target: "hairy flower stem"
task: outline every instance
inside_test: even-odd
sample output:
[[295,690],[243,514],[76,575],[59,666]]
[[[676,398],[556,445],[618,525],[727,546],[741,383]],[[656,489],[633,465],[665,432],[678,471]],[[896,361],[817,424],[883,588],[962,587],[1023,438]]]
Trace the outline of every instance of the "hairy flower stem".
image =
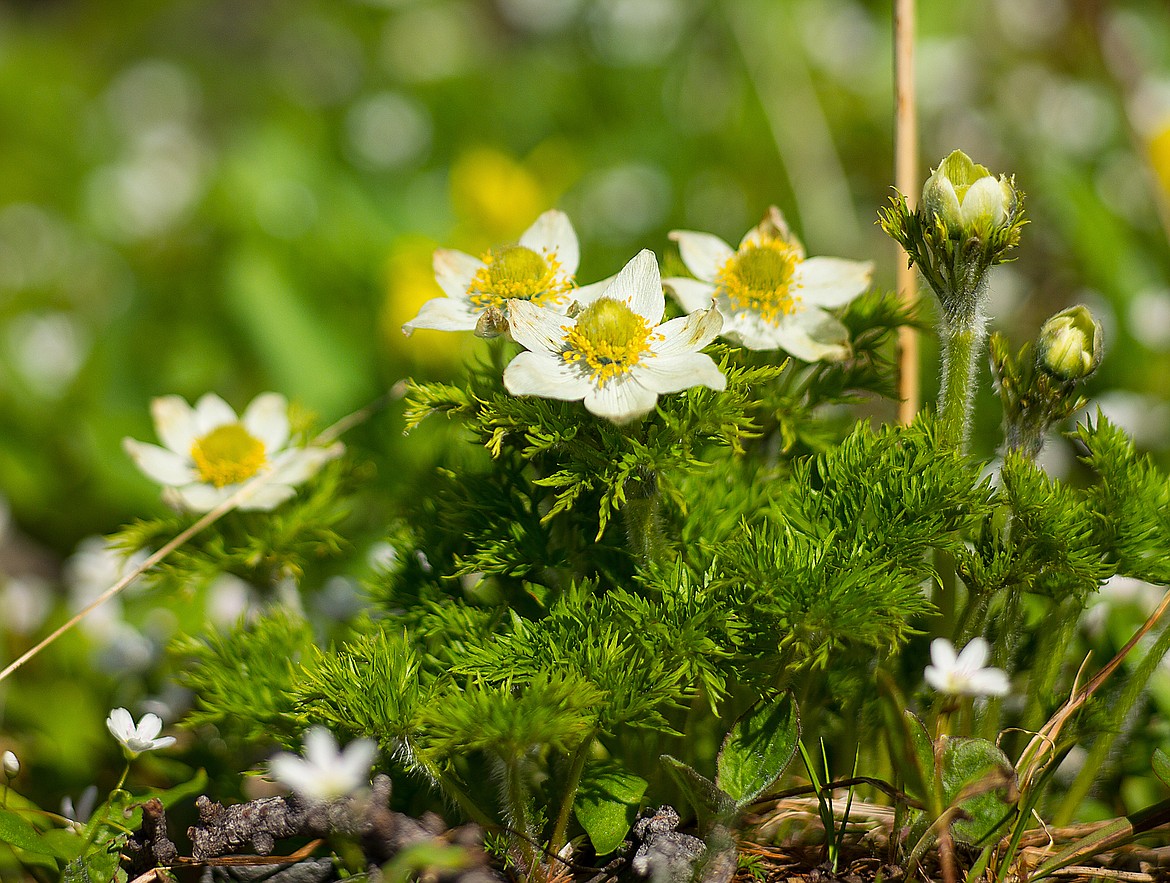
[[566,779],[562,802],[550,840],[550,852],[558,856],[566,841],[566,835],[573,806],[585,765],[594,742],[594,736],[588,736],[573,754]]
[[537,866],[532,823],[529,812],[529,795],[523,779],[523,761],[519,758],[502,759],[504,783],[504,794],[508,820],[515,834],[512,840],[518,852],[525,876],[530,878]]
[[939,327],[942,349],[942,375],[939,410],[940,439],[944,444],[965,451],[970,429],[970,419],[977,382],[977,369],[986,339],[986,323],[980,311],[976,310],[968,317],[944,316]]
[[641,469],[638,474],[627,479],[625,486],[626,502],[622,510],[627,532],[628,548],[638,563],[645,565],[661,557],[665,550],[665,541],[661,521],[661,494],[656,473],[649,469]]

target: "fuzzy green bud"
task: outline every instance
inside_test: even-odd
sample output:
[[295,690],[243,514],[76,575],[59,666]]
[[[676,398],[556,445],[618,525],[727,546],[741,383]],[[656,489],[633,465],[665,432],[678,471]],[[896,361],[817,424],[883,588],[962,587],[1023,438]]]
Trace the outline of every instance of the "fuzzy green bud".
[[13,751],[7,750],[3,752],[1,763],[5,774],[9,779],[14,778],[19,772],[20,766],[19,760]]
[[1060,312],[1048,319],[1042,327],[1037,343],[1038,360],[1042,369],[1061,379],[1071,381],[1081,380],[1092,374],[1100,364],[1103,355],[1102,328],[1085,306],[1079,305]]
[[1014,186],[1009,179],[1002,175],[997,178],[985,167],[975,163],[961,150],[955,150],[933,171],[923,187],[922,204],[925,215],[943,223],[952,239],[966,235],[984,237],[991,231],[1004,225],[1013,211],[1017,198]]

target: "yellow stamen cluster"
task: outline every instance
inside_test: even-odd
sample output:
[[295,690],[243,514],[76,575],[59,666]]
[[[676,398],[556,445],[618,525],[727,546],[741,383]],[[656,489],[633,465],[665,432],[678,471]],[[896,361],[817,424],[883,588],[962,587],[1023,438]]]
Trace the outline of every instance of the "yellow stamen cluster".
[[254,477],[266,463],[265,448],[263,442],[253,436],[239,423],[230,423],[218,427],[196,440],[191,449],[191,456],[202,481],[220,487],[234,484]]
[[503,309],[509,299],[527,300],[540,305],[560,304],[575,285],[571,277],[558,278],[561,265],[554,252],[541,254],[520,244],[492,250],[482,258],[484,264],[473,277],[468,293],[472,304],[481,311],[493,307]]
[[575,325],[563,326],[567,333],[562,358],[569,363],[585,363],[598,386],[603,386],[611,380],[629,373],[649,350],[651,341],[662,339],[661,335],[655,335],[647,321],[624,303],[604,296],[587,307],[579,314]]
[[733,310],[757,312],[768,324],[777,325],[782,317],[793,313],[800,298],[792,294],[792,281],[794,270],[800,258],[798,251],[781,239],[767,239],[743,247],[727,260],[716,275],[716,283],[728,299]]

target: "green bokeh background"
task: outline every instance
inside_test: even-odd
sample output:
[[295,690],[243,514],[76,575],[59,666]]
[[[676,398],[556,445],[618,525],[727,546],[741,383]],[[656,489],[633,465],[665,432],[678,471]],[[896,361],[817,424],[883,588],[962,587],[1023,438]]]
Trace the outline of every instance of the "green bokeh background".
[[[239,409],[263,390],[279,390],[327,422],[360,407],[407,376],[448,377],[474,347],[470,335],[400,334],[400,325],[438,291],[430,275],[430,252],[439,245],[475,252],[515,238],[546,207],[566,209],[582,238],[581,282],[610,275],[643,246],[672,262],[669,229],[706,229],[734,242],[775,203],[784,210],[812,253],[877,261],[877,285],[892,287],[898,256],[873,222],[893,183],[891,3],[854,0],[168,0],[85,3],[79,0],[9,1],[0,6],[0,493],[10,512],[0,552],[0,582],[34,573],[51,584],[81,539],[160,508],[156,487],[138,474],[120,448],[123,435],[152,440],[148,405],[156,395],[219,393]],[[1166,226],[1170,162],[1170,12],[1161,0],[922,2],[917,51],[923,170],[957,146],[996,172],[1015,173],[1031,218],[1017,262],[995,270],[992,325],[1022,344],[1052,311],[1088,302],[1106,326],[1107,357],[1089,390],[1148,449],[1166,463],[1170,415],[1170,259]],[[393,407],[357,440],[407,467],[425,454],[401,436]],[[991,457],[998,443],[998,411],[987,391],[977,414],[976,452]],[[1047,455],[1055,472],[1067,471],[1075,452],[1058,438]],[[926,340],[923,357],[928,396],[934,385],[934,342]],[[86,749],[59,784],[85,783]],[[60,693],[70,707],[88,700]]]

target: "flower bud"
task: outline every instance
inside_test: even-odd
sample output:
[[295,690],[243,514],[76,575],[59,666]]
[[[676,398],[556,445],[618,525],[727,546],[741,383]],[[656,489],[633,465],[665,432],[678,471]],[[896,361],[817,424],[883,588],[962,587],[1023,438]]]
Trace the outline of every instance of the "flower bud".
[[944,224],[952,237],[967,235],[984,235],[1004,224],[1014,208],[1017,197],[1013,184],[1003,174],[996,178],[984,166],[974,163],[962,150],[954,150],[932,173],[924,185],[922,199],[925,214],[928,219],[938,218]]
[[13,751],[8,750],[3,752],[2,759],[0,759],[5,773],[8,778],[13,778],[19,773],[20,767],[19,760]]
[[1085,306],[1079,305],[1060,312],[1048,319],[1042,327],[1037,344],[1038,361],[1043,370],[1063,380],[1074,381],[1084,379],[1095,371],[1103,357],[1102,328]]

